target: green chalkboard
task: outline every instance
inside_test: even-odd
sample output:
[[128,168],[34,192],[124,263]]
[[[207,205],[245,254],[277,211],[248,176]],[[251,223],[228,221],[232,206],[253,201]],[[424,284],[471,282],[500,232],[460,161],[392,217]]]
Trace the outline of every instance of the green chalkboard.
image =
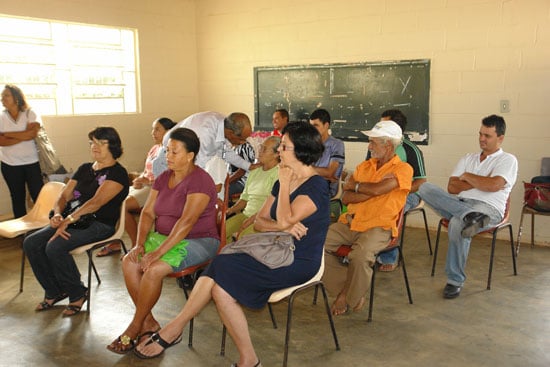
[[343,140],[352,141],[368,141],[367,137],[360,132],[370,129],[380,118],[380,114],[386,109],[400,109],[408,118],[407,134],[411,140],[419,144],[428,144],[429,123],[430,60],[406,60],[402,61],[364,63],[260,67],[254,67],[255,95],[255,130],[272,130],[272,116],[275,109],[284,108],[289,111],[291,121],[308,120],[311,112],[318,108],[324,108],[328,110],[333,120],[331,125],[332,135]]

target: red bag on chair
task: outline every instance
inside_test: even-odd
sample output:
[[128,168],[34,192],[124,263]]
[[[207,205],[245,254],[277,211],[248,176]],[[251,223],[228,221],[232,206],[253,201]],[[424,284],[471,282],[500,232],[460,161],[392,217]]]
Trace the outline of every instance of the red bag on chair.
[[550,183],[530,183],[524,182],[524,203],[528,206],[538,211],[550,212]]

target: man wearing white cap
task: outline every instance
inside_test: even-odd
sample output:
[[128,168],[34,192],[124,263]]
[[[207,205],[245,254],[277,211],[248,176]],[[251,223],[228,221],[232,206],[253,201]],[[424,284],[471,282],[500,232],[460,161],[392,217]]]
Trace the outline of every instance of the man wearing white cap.
[[[370,138],[368,147],[372,158],[359,164],[343,185],[342,200],[349,210],[340,216],[337,223],[332,224],[329,228],[325,244],[325,250],[329,256],[325,256],[325,271],[323,279],[330,294],[337,297],[331,308],[333,315],[345,314],[351,307],[354,311],[360,311],[364,305],[366,292],[369,290],[373,266],[378,252],[386,247],[391,236],[396,236],[398,231],[396,225],[399,213],[403,209],[407,195],[411,188],[413,170],[409,164],[402,162],[395,153],[395,149],[400,145],[402,138],[401,128],[393,121],[379,121],[373,129],[364,133]],[[342,244],[352,247],[346,258],[346,264],[343,264],[337,252]]]

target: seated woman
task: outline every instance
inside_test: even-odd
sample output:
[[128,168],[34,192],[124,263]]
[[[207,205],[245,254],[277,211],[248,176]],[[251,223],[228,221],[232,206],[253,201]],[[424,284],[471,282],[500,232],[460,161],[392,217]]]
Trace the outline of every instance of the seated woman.
[[271,269],[247,254],[239,253],[218,255],[203,273],[194,287],[189,298],[176,318],[158,332],[140,343],[135,352],[140,358],[150,358],[160,355],[164,350],[180,340],[183,328],[194,317],[213,299],[220,315],[238,349],[240,356],[238,367],[261,366],[252,344],[242,306],[258,309],[265,306],[271,294],[275,291],[306,282],[314,276],[319,269],[323,250],[323,244],[329,224],[329,198],[328,187],[324,179],[317,175],[312,165],[319,159],[323,150],[323,145],[319,134],[315,128],[308,123],[301,122],[286,125],[279,149],[282,164],[279,169],[279,181],[275,183],[272,192],[257,215],[255,227],[258,231],[286,231],[295,238],[294,262],[290,266]]
[[219,246],[219,237],[216,221],[216,190],[211,177],[201,168],[195,165],[195,159],[199,151],[200,144],[197,136],[192,130],[185,128],[178,128],[170,132],[166,154],[168,169],[155,179],[149,196],[140,216],[136,245],[132,249],[123,259],[122,267],[127,289],[136,307],[134,317],[123,333],[106,347],[113,352],[123,354],[134,348],[137,338],[150,335],[160,328],[152,313],[152,309],[161,294],[163,278],[172,273],[205,261],[215,256]]
[[[128,195],[125,201],[125,208],[126,212],[125,219],[125,229],[132,243],[132,247],[136,244],[137,228],[137,224],[133,214],[144,206],[150,191],[150,188],[155,178],[152,171],[152,162],[157,156],[159,151],[162,147],[163,138],[167,131],[174,127],[175,123],[169,118],[163,117],[153,121],[151,134],[154,142],[154,144],[149,151],[146,158],[144,170],[139,176],[134,179]],[[103,247],[97,254],[98,257],[107,256],[121,251],[121,246],[119,242],[116,242]]]
[[44,299],[35,309],[39,311],[51,309],[55,303],[69,297],[69,304],[63,312],[64,316],[76,315],[87,300],[88,291],[81,281],[79,272],[73,257],[69,252],[80,246],[107,238],[115,232],[115,226],[119,217],[120,207],[129,192],[129,182],[127,170],[116,161],[123,153],[120,137],[113,127],[98,127],[88,134],[91,151],[94,162],[81,165],[63,190],[52,211],[49,225],[27,237],[22,245],[37,279],[45,291]]
[[227,215],[237,214],[228,219],[226,223],[226,243],[231,243],[235,239],[242,235],[255,232],[253,226],[257,213],[269,195],[275,182],[278,178],[278,172],[280,159],[278,149],[281,139],[279,136],[271,136],[262,143],[259,148],[259,158],[260,168],[251,171],[239,200],[227,211]]

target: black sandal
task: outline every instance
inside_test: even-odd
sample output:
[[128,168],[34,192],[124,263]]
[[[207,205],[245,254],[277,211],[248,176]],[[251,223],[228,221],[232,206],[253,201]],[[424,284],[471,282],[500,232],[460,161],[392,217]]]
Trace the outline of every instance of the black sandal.
[[[55,304],[67,298],[69,294],[65,293],[64,293],[52,299],[47,298],[43,298],[45,299],[40,303],[39,303],[35,309],[37,312],[48,310],[54,307]],[[48,303],[48,300],[53,301],[52,303]]]
[[160,356],[167,349],[181,342],[182,340],[182,334],[175,338],[175,340],[170,343],[166,341],[160,336],[158,332],[152,334],[149,341],[144,345],[146,346],[154,342],[160,345],[163,349],[162,351],[154,355],[145,355],[138,351],[138,348],[134,349],[134,354],[142,359],[151,359]]
[[89,294],[88,290],[86,290],[85,294],[80,298],[76,301],[84,300],[80,306],[76,305],[72,305],[70,304],[65,307],[65,309],[62,314],[63,317],[70,317],[75,315],[79,313],[84,305],[88,300]]

